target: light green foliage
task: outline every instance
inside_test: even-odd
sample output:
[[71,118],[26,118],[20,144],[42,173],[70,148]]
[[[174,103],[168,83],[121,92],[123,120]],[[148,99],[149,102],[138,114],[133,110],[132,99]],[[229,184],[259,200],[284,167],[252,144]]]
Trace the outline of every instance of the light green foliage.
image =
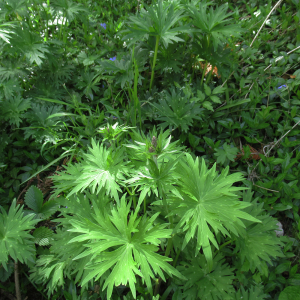
[[[93,209],[83,213],[87,213],[89,217],[81,217],[81,206],[77,206],[78,216],[69,217],[65,216],[72,227],[68,230],[77,234],[76,238],[70,238],[69,242],[77,250],[79,246],[82,249],[77,255],[74,260],[89,256],[89,262],[86,267],[89,271],[83,275],[82,283],[83,285],[93,278],[98,278],[107,271],[111,269],[110,273],[105,282],[103,289],[107,288],[107,296],[109,300],[114,285],[124,284],[128,283],[135,298],[136,292],[135,284],[136,282],[136,275],[143,277],[149,290],[152,291],[151,277],[153,279],[155,275],[159,275],[165,280],[163,272],[164,270],[169,276],[174,275],[183,279],[185,278],[176,270],[167,263],[171,259],[156,253],[161,239],[170,237],[172,230],[164,228],[169,224],[153,225],[158,214],[153,215],[150,219],[145,216],[142,218],[137,217],[138,209],[134,213],[130,213],[130,209],[131,203],[126,203],[126,198],[124,194],[120,202],[120,206],[112,209],[109,215],[106,210],[101,209],[92,198]],[[106,251],[112,247],[115,251]],[[84,250],[81,246],[84,242]]]
[[53,3],[54,6],[57,11],[58,12],[62,12],[64,17],[66,17],[69,22],[71,22],[82,13],[88,13],[88,11],[82,4],[74,3],[73,1],[65,0],[54,0]]
[[169,157],[175,159],[177,158],[183,148],[183,147],[179,145],[178,141],[171,142],[171,138],[170,130],[162,130],[158,133],[155,127],[150,131],[147,138],[143,132],[139,132],[133,131],[132,135],[132,139],[134,143],[124,145],[129,148],[129,153],[130,159],[135,162],[140,161],[144,165],[147,160],[151,158],[156,157],[158,162],[164,158]]
[[234,183],[243,179],[242,174],[238,173],[228,175],[229,168],[224,169],[220,175],[216,171],[216,163],[209,171],[203,158],[201,164],[198,157],[194,161],[191,155],[186,154],[186,162],[181,163],[180,173],[181,177],[180,184],[181,198],[173,198],[172,202],[170,215],[177,215],[181,218],[176,226],[175,231],[181,228],[186,234],[182,244],[183,249],[193,237],[197,236],[197,245],[195,251],[195,256],[201,248],[211,268],[213,264],[213,259],[211,247],[211,242],[218,250],[218,244],[214,235],[220,232],[225,236],[230,236],[230,232],[239,235],[245,226],[241,219],[250,220],[253,222],[261,222],[242,210],[252,204],[239,201],[238,191],[246,188],[232,186]]
[[54,200],[48,201],[43,204],[44,199],[43,198],[43,193],[37,187],[33,186],[31,186],[28,190],[25,196],[25,202],[28,207],[33,210],[33,211],[36,215],[35,216],[36,219],[46,219],[48,218],[57,211],[58,207],[58,203]]
[[120,186],[120,181],[125,179],[124,174],[128,173],[129,169],[126,167],[126,163],[124,161],[124,148],[117,148],[115,151],[110,148],[106,149],[103,144],[98,143],[92,138],[92,147],[89,147],[89,152],[84,155],[84,163],[80,163],[74,166],[74,165],[67,166],[65,172],[59,172],[59,176],[53,176],[53,181],[58,183],[56,186],[56,191],[54,195],[57,195],[66,190],[71,190],[66,197],[68,197],[77,192],[90,188],[93,193],[99,193],[104,186],[108,194],[112,195],[117,202],[119,201],[118,191],[121,191]]
[[[0,39],[1,39],[7,43],[10,43],[11,34],[14,34],[14,31],[7,28],[5,27],[9,27],[14,28],[15,26],[14,24],[6,22],[0,25]],[[2,20],[0,20],[0,23],[2,23]]]
[[107,124],[107,126],[106,127],[102,127],[98,130],[103,136],[103,141],[107,140],[111,142],[112,143],[120,139],[120,137],[132,127],[130,127],[122,125],[118,125],[118,122],[117,122],[113,125]]
[[16,261],[19,261],[23,263],[27,263],[33,260],[35,253],[33,238],[29,232],[39,220],[33,220],[34,214],[23,216],[23,208],[16,204],[16,199],[14,199],[8,213],[1,207],[0,222],[0,261],[5,270],[7,270],[7,264],[9,256]]
[[[0,0],[0,194],[0,262],[7,267],[0,267],[0,280],[5,280],[1,287],[11,293],[15,288],[12,274],[15,261],[28,264],[19,267],[21,298],[32,297],[26,283],[31,282],[41,294],[46,291],[48,299],[167,300],[199,299],[218,300],[296,299],[300,276],[297,261],[299,251],[300,157],[299,113],[300,109],[299,73],[300,9],[298,0],[283,1],[268,15],[276,3],[259,0],[235,0],[223,5],[224,1],[180,0],[130,1],[50,0]],[[275,233],[279,220],[286,236],[277,237]],[[15,198],[25,203],[27,210],[17,207]],[[33,186],[38,183],[47,194]],[[49,188],[53,199],[47,202]]]

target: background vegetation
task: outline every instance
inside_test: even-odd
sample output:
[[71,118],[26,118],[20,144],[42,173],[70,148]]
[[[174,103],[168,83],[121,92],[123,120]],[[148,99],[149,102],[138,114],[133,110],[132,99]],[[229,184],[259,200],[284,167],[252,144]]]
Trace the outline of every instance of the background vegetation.
[[[169,1],[15,0],[0,1],[0,132],[0,261],[1,299],[109,299],[292,299],[299,299],[300,291],[299,244],[300,160],[300,5],[299,0],[275,1],[250,0],[216,1],[180,0]],[[124,256],[127,240],[131,242],[133,253]],[[207,203],[200,209],[195,203]]]

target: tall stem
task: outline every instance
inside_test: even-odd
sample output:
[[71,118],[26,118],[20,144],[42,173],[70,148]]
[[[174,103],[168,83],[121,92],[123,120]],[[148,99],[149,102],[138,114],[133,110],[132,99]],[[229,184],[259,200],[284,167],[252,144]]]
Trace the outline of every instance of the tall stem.
[[155,50],[153,62],[152,69],[150,84],[150,90],[151,90],[153,82],[154,76],[154,72],[157,56],[159,42],[159,38],[161,37],[157,36],[156,37],[156,41]]

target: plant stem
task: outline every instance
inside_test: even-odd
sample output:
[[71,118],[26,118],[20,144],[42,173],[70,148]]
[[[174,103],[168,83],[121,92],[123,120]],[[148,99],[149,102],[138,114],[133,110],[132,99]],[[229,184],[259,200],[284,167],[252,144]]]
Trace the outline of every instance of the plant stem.
[[204,67],[201,79],[201,83],[200,84],[202,87],[203,83],[203,82],[206,70],[208,63],[206,60]]
[[14,270],[15,284],[16,296],[17,300],[22,300],[21,295],[19,279],[19,278],[18,261],[15,261],[14,264]]
[[150,86],[149,90],[151,90],[153,82],[154,76],[154,72],[157,56],[159,42],[159,38],[161,37],[157,36],[156,39],[155,51],[154,56],[152,68],[151,78],[150,82]]
[[179,256],[181,252],[181,251],[180,249],[176,255],[175,259],[173,263],[173,267],[175,267],[177,263]]

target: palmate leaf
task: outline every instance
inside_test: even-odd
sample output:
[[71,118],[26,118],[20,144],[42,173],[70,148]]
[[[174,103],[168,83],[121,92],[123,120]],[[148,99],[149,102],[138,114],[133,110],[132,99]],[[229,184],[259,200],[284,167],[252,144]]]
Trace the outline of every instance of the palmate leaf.
[[244,289],[243,286],[235,293],[235,297],[232,299],[237,300],[241,300],[239,299],[248,300],[261,300],[266,299],[270,296],[266,294],[264,294],[264,287],[260,285],[257,286],[252,286],[247,288],[247,290]]
[[[124,57],[120,60],[116,59],[115,61],[103,61],[99,62],[100,65],[102,69],[100,70],[100,74],[104,72],[112,72],[117,84],[120,83],[122,88],[124,87],[126,83],[131,83],[134,78],[134,73],[132,69],[132,64],[131,57],[126,56],[128,57]],[[142,78],[140,74],[139,79],[139,83],[141,84],[140,78]]]
[[1,211],[0,218],[0,262],[3,266],[6,271],[7,267],[8,255],[17,262],[18,260],[23,263],[27,263],[27,261],[33,261],[35,250],[33,239],[29,232],[39,220],[33,220],[34,215],[32,214],[24,216],[23,213],[23,208],[16,204],[16,199],[14,199],[12,203],[8,213],[0,206]]
[[13,124],[19,127],[21,122],[24,115],[24,112],[29,109],[31,105],[30,101],[31,99],[30,98],[26,99],[22,99],[20,95],[13,98],[11,98],[1,104],[0,109],[1,107],[1,114],[4,118],[4,120],[8,120],[11,125]]
[[146,9],[142,9],[138,16],[133,16],[129,17],[129,28],[121,33],[126,32],[124,33],[132,32],[124,36],[123,40],[133,39],[129,42],[131,43],[142,40],[145,37],[152,36],[156,36],[160,38],[167,49],[168,45],[174,43],[172,42],[185,41],[177,36],[182,32],[187,32],[191,30],[188,25],[172,28],[175,24],[177,22],[184,16],[182,15],[183,11],[181,10],[175,10],[174,4],[167,5],[163,8],[163,3],[161,0],[157,2],[159,3],[151,6],[144,5]]
[[0,20],[0,27],[0,39],[2,39],[4,41],[9,44],[10,43],[11,35],[12,34],[14,34],[14,31],[8,29],[5,27],[10,27],[14,28],[16,26],[11,22],[7,22],[3,23],[2,22],[4,21]]
[[[114,208],[109,216],[105,210],[100,210],[96,202],[92,200],[94,212],[90,218],[75,217],[69,218],[73,228],[68,231],[79,233],[78,237],[71,239],[69,243],[85,242],[86,249],[74,259],[92,255],[89,262],[86,267],[90,271],[85,274],[82,283],[84,284],[93,278],[98,279],[107,271],[111,269],[110,273],[104,284],[103,289],[107,288],[107,299],[111,299],[112,291],[113,287],[121,284],[126,285],[128,284],[135,299],[136,297],[136,291],[135,284],[137,275],[143,278],[151,294],[153,294],[151,280],[157,274],[165,281],[164,271],[170,276],[174,275],[182,279],[186,279],[179,272],[168,263],[171,259],[156,253],[161,242],[160,239],[166,238],[170,238],[172,230],[164,228],[169,224],[154,225],[155,220],[158,216],[158,212],[149,219],[145,214],[143,218],[137,218],[138,209],[133,213],[129,214],[130,212],[131,203],[126,203],[125,194],[120,201],[120,206]],[[114,250],[107,251],[110,248]]]
[[187,132],[189,128],[193,124],[193,120],[202,120],[201,116],[204,109],[200,108],[199,104],[190,101],[187,96],[182,96],[181,91],[176,89],[172,88],[169,94],[166,90],[166,98],[159,100],[159,103],[149,103],[153,106],[158,110],[159,116],[157,119],[163,121],[159,126],[164,129],[168,126],[175,128],[181,128],[182,131]]
[[256,268],[261,272],[265,261],[271,265],[272,265],[272,258],[280,257],[284,257],[280,247],[284,245],[276,235],[275,229],[276,231],[278,229],[277,220],[264,212],[263,203],[258,204],[255,200],[251,202],[253,192],[249,191],[242,196],[245,203],[249,203],[253,204],[244,210],[262,222],[258,224],[252,222],[249,220],[244,222],[246,226],[246,234],[236,239],[236,253],[238,251],[242,262],[244,265],[245,259],[248,263],[250,270],[254,272]]
[[207,12],[207,3],[200,2],[197,7],[193,4],[188,5],[189,14],[193,19],[193,24],[195,27],[195,31],[202,33],[204,38],[208,40],[208,47],[210,46],[210,42],[214,46],[214,50],[216,50],[218,45],[222,45],[233,33],[237,38],[243,30],[239,25],[234,24],[230,24],[231,20],[230,16],[234,13],[225,13],[228,9],[228,5],[226,4],[216,8],[214,11],[212,7]]
[[42,63],[44,58],[45,59],[46,58],[45,53],[49,53],[48,47],[46,43],[44,43],[40,36],[30,31],[29,29],[25,28],[24,29],[18,28],[16,31],[16,33],[11,40],[12,44],[18,48],[20,52],[22,52],[29,61],[29,62],[33,64],[35,62],[39,67]]
[[83,155],[83,161],[75,166],[70,165],[66,167],[66,170],[58,173],[58,176],[52,176],[53,180],[56,184],[56,190],[54,195],[58,195],[60,193],[71,189],[66,198],[80,191],[90,188],[93,193],[99,193],[103,187],[106,191],[106,193],[112,195],[117,202],[119,201],[118,191],[121,191],[120,186],[121,181],[126,179],[123,174],[127,174],[128,170],[127,163],[123,160],[124,156],[124,148],[118,148],[114,151],[112,148],[106,149],[104,145],[99,143],[92,139],[92,147],[89,147],[88,153]]
[[64,0],[54,0],[52,4],[58,12],[62,12],[69,22],[71,22],[80,14],[85,13],[89,13],[89,11],[81,4],[75,3],[74,1]]
[[2,81],[17,78],[21,77],[21,79],[25,79],[26,78],[28,73],[29,73],[25,68],[25,64],[18,60],[13,62],[10,61],[6,62],[3,67],[0,67],[0,80]]
[[[213,300],[231,300],[235,291],[232,284],[234,277],[233,268],[229,268],[228,264],[224,264],[225,260],[223,256],[219,254],[214,258],[213,265],[211,270],[204,256],[200,254],[197,257],[192,259],[189,263],[185,262],[177,268],[187,279],[182,288],[183,290],[182,295],[183,299],[194,300],[198,299]],[[180,285],[182,285],[181,281]]]
[[174,198],[169,200],[172,211],[170,215],[177,215],[181,218],[175,228],[175,231],[181,228],[186,233],[182,247],[183,249],[192,238],[197,237],[197,246],[195,250],[196,255],[202,247],[205,256],[211,268],[213,263],[211,243],[218,249],[218,245],[214,235],[220,232],[225,236],[230,236],[230,231],[237,235],[246,227],[241,219],[249,220],[253,222],[262,222],[242,210],[251,205],[250,203],[239,201],[237,191],[246,189],[242,187],[232,187],[234,183],[243,179],[241,173],[237,173],[227,176],[229,168],[224,169],[220,175],[216,171],[216,163],[209,171],[203,158],[201,164],[198,157],[195,162],[190,154],[186,154],[186,162],[181,163],[179,171],[180,177],[180,189],[183,200],[179,198]]
[[55,142],[58,136],[59,128],[61,130],[64,126],[61,122],[60,126],[59,123],[60,117],[48,118],[48,117],[55,114],[62,112],[62,105],[51,105],[41,104],[43,105],[37,104],[32,104],[31,111],[27,112],[25,116],[30,123],[30,127],[26,127],[22,128],[25,133],[25,139],[26,139],[32,136],[34,138],[38,141],[49,140]]
[[223,149],[215,149],[216,153],[213,155],[217,156],[217,163],[225,164],[226,161],[231,160],[229,161],[234,161],[236,157],[238,152],[239,152],[238,148],[234,147],[230,147],[226,142],[223,145]]

